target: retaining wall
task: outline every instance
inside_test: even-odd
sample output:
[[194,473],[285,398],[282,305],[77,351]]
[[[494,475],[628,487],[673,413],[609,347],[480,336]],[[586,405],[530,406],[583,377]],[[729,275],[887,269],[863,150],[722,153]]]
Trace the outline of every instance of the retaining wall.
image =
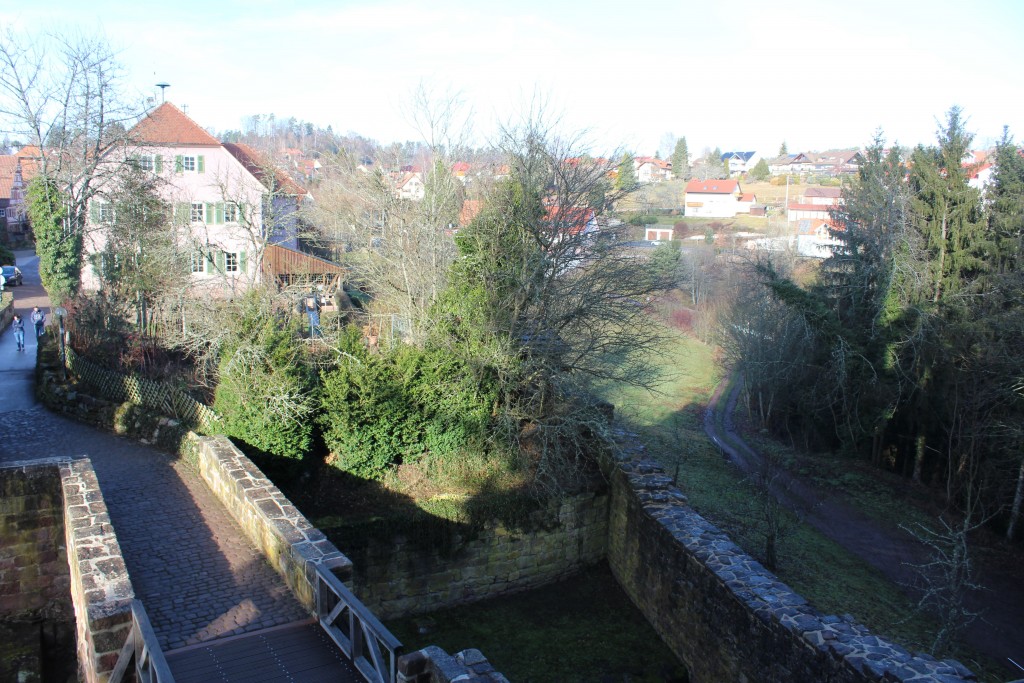
[[[19,587],[11,607],[34,610],[54,608],[61,612],[69,604],[73,606],[76,625],[77,653],[80,679],[89,683],[101,683],[107,680],[131,627],[131,604],[134,594],[90,459],[55,459],[8,464],[0,467],[0,480],[5,496],[0,504],[4,511],[3,528],[19,536],[15,565],[38,562],[35,572],[4,572],[3,593],[11,586]],[[36,597],[25,593],[34,589],[40,592]],[[3,547],[8,547],[6,534]]]
[[192,451],[202,478],[243,529],[252,543],[263,552],[267,560],[285,579],[294,594],[311,612],[315,610],[316,565],[324,566],[345,583],[351,581],[352,563],[320,531],[312,526],[308,521],[247,457],[224,436],[202,437],[191,435],[189,447]]
[[865,627],[839,617],[822,615],[693,510],[659,465],[645,456],[641,446],[634,442],[612,470],[612,499],[609,528],[608,561],[618,581],[669,646],[685,662],[694,683],[730,681],[845,683],[872,681],[927,681],[954,682],[975,679],[971,672],[954,660],[938,661],[926,655],[914,655],[884,639],[872,635]]
[[353,588],[370,610],[383,619],[430,611],[524,590],[560,580],[604,558],[606,551],[608,496],[590,493],[577,496],[554,507],[537,512],[538,528],[523,533],[495,523],[481,529],[466,540],[456,535],[451,547],[443,549],[427,547],[420,541],[403,536],[380,538],[358,549],[344,548],[354,563]]

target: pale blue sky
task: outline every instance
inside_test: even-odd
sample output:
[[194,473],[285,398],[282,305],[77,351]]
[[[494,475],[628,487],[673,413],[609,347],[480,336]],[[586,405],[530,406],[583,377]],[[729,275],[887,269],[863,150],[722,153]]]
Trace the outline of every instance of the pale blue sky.
[[265,0],[189,0],[146,2],[43,0],[31,3],[0,0],[0,24],[20,30],[78,30],[104,33],[121,51],[132,89],[148,95],[159,80],[172,84],[166,95],[201,124],[219,129],[238,128],[244,115],[273,112],[278,118],[294,117],[388,142],[418,137],[403,112],[417,83],[459,92],[472,107],[478,140],[487,137],[497,120],[507,120],[535,91],[545,94],[567,129],[587,128],[597,154],[619,146],[644,154],[653,154],[666,131],[686,136],[692,152],[709,147],[774,153],[785,139],[791,151],[865,144],[880,126],[889,140],[907,144],[933,141],[938,118],[954,103],[963,107],[979,145],[997,137],[1005,123],[1019,139],[1024,131],[1024,2],[1001,0],[903,2],[889,1],[771,0],[722,2],[541,1],[503,2],[307,2],[296,4]]

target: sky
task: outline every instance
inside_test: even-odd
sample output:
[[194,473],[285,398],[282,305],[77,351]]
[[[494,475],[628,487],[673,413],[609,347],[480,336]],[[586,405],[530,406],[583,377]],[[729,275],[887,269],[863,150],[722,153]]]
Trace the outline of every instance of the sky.
[[542,101],[563,135],[577,135],[594,155],[620,150],[653,156],[668,134],[686,137],[691,156],[707,148],[774,155],[784,140],[790,152],[867,145],[880,128],[889,144],[930,144],[949,107],[960,105],[979,148],[996,141],[1006,124],[1019,140],[1024,135],[1024,3],[1017,0],[832,0],[688,1],[520,0],[515,2],[385,1],[174,0],[155,3],[105,0],[0,0],[0,26],[27,35],[47,32],[101,34],[118,50],[129,93],[160,98],[156,82],[170,83],[165,95],[203,126],[221,131],[241,128],[245,116],[273,113],[277,119],[295,118],[385,142],[422,139],[411,114],[412,93],[421,85],[436,97],[455,96],[472,126],[472,141],[480,146],[492,139],[498,124],[520,120],[533,102]]

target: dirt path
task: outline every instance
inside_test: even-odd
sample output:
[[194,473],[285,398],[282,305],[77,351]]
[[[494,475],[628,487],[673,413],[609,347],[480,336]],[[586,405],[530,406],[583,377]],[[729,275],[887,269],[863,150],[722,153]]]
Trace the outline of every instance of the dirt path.
[[[832,490],[820,489],[783,470],[772,492],[785,506],[803,515],[806,522],[878,570],[897,586],[909,586],[915,575],[909,565],[926,562],[929,553],[923,545],[902,529],[883,524],[850,505],[842,494]],[[984,616],[968,626],[962,638],[976,649],[1004,663],[1010,658],[1024,664],[1024,567],[1018,564],[1010,567],[977,566],[979,582],[987,590],[971,592],[965,600],[969,609],[983,612]],[[704,416],[704,430],[731,462],[748,474],[756,472],[764,462],[762,456],[749,446],[735,430],[732,419],[740,391],[740,382],[733,382],[729,397],[722,397],[731,380],[727,377],[716,387]],[[720,433],[717,425],[720,420],[724,434]]]

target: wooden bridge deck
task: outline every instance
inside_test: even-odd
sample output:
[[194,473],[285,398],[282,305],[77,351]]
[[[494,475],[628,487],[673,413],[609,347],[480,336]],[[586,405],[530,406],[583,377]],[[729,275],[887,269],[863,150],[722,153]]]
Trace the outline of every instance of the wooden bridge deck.
[[167,652],[165,656],[176,683],[248,682],[255,683],[285,682],[296,683],[316,683],[321,682],[344,683],[362,681],[355,669],[316,622],[304,621],[227,638],[220,639]]

